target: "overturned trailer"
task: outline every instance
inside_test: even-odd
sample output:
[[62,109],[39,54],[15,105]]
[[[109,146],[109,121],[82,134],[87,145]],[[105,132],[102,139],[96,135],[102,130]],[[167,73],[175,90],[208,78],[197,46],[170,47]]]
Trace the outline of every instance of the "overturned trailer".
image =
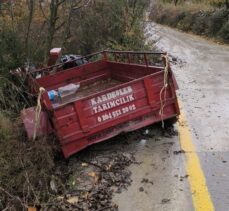
[[[38,130],[37,134],[54,132],[58,138],[64,154],[66,158],[92,144],[106,140],[123,132],[132,131],[157,122],[176,118],[179,114],[179,110],[176,93],[177,84],[172,71],[169,65],[166,53],[136,52],[104,51],[78,59],[86,61],[82,65],[64,70],[62,65],[59,64],[30,72],[29,77],[29,84],[33,93],[37,94],[39,97],[41,112],[32,108],[26,109],[22,111],[22,117],[29,137],[34,130]],[[62,87],[69,87],[69,84],[74,85],[78,85],[78,88],[72,89],[63,96],[58,91]],[[34,77],[34,73],[39,73],[39,78]],[[35,121],[39,121],[37,125]]]

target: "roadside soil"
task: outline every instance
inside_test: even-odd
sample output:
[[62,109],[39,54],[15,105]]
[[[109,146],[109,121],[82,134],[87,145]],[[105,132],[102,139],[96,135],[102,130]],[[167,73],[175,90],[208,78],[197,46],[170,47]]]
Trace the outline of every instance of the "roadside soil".
[[[164,152],[163,162],[173,154],[172,147],[175,143],[169,139],[177,135],[176,131],[172,126],[168,126],[163,130],[160,123],[129,133],[120,135],[112,139],[92,146],[80,152],[66,160],[61,156],[61,152],[55,147],[55,142],[44,140],[38,140],[35,144],[23,141],[12,140],[9,148],[2,151],[0,155],[1,161],[5,166],[0,173],[1,182],[0,189],[0,209],[7,209],[26,210],[26,207],[36,208],[40,210],[119,210],[119,205],[113,199],[114,195],[118,195],[132,185],[132,181],[133,175],[130,166],[135,166],[141,169],[144,161],[137,156],[138,150],[142,151],[144,150],[149,151],[152,145],[160,149]],[[145,185],[153,186],[155,182],[146,177],[148,175],[142,175],[138,192],[145,192]],[[18,159],[5,158],[11,155]],[[152,168],[157,168],[156,164],[152,164]],[[54,138],[50,137],[51,141]]]

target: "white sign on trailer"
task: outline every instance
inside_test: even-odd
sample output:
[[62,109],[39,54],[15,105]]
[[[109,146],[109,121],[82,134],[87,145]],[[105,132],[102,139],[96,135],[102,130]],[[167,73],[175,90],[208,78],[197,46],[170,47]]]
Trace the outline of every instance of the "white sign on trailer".
[[[108,93],[91,99],[91,103],[93,112],[95,114],[120,106],[133,101],[135,100],[133,93],[133,90],[131,86],[127,86],[127,87],[122,88]],[[136,109],[135,103],[127,106],[108,112],[97,117],[97,122],[101,122],[118,117],[123,114],[130,112]]]

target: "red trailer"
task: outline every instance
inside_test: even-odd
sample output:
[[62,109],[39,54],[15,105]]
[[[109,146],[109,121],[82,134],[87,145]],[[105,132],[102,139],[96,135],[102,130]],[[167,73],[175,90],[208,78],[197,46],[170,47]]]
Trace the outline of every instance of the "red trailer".
[[[49,126],[46,125],[46,129],[52,130],[57,136],[61,145],[64,155],[66,158],[92,144],[106,140],[123,132],[132,131],[157,122],[173,118],[179,116],[179,109],[176,94],[177,85],[172,71],[170,67],[165,53],[135,52],[105,51],[90,55],[85,57],[89,63],[80,66],[65,70],[61,70],[61,65],[57,65],[36,71],[42,74],[42,77],[36,79],[31,76],[35,73],[30,73],[30,84],[33,92],[38,93],[41,86],[46,90],[42,93],[41,100],[42,110],[48,118],[50,122]],[[69,84],[80,84],[80,87],[75,94],[63,100],[52,102],[48,94],[49,90],[55,90]],[[23,122],[26,119],[24,115]]]

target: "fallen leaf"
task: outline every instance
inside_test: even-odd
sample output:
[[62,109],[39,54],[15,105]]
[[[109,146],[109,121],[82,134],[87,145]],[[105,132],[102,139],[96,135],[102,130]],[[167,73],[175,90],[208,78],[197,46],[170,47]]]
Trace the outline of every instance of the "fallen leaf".
[[100,178],[99,175],[94,172],[89,172],[88,174],[89,176],[94,178],[94,182],[97,183],[98,182]]
[[88,199],[90,195],[89,192],[87,192],[81,196],[87,200]]
[[112,164],[108,164],[110,165],[106,166],[106,170],[109,171],[111,170]]
[[37,211],[37,208],[33,207],[28,207],[28,211]]
[[56,193],[58,192],[55,181],[54,180],[53,178],[50,182],[50,187],[53,192]]
[[87,167],[88,165],[88,163],[82,163],[81,166],[83,167]]
[[58,196],[57,199],[59,200],[63,200],[65,198],[62,196]]
[[67,200],[68,203],[73,204],[77,204],[79,200],[80,199],[76,196],[74,196],[68,199]]
[[89,171],[88,176],[92,177],[96,177],[96,173],[94,172],[90,172]]

